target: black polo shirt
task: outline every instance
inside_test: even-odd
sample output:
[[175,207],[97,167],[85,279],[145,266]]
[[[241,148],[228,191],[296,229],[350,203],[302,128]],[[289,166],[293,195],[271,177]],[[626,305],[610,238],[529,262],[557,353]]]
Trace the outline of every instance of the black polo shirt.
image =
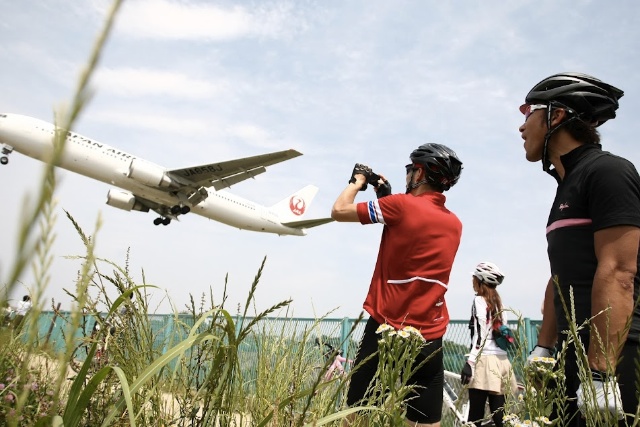
[[[568,288],[573,287],[577,325],[581,324],[591,316],[591,291],[597,264],[594,247],[594,232],[608,227],[626,225],[640,227],[640,176],[632,163],[625,159],[602,150],[599,144],[586,144],[575,149],[561,157],[565,172],[564,180],[560,180],[548,220],[546,233],[552,277],[557,276],[565,303],[571,313],[571,305]],[[554,302],[559,332],[568,329],[568,315],[563,307],[558,291],[555,291]],[[640,332],[640,307],[636,307],[634,313],[629,339],[639,342]],[[634,282],[634,295],[636,302],[640,289],[640,255],[639,253],[638,268]]]

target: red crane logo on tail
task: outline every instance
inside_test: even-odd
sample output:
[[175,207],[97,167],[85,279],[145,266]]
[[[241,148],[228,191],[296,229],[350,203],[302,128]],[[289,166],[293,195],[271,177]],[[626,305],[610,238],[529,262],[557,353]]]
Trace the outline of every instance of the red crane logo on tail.
[[304,214],[304,213],[306,209],[306,203],[303,199],[298,196],[292,196],[290,200],[290,209],[294,214],[299,216]]

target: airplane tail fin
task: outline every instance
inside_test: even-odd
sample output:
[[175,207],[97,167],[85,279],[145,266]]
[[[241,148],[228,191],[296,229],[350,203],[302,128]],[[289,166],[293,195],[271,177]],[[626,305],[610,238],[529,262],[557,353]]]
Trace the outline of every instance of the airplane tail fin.
[[309,208],[313,199],[319,190],[315,185],[308,185],[280,201],[269,208],[272,212],[276,213],[282,223],[300,221],[304,216],[306,212]]

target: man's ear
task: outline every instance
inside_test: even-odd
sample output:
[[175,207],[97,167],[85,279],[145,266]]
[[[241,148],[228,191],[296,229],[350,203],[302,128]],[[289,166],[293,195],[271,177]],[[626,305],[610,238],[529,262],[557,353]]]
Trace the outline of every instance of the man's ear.
[[568,115],[566,110],[563,108],[554,108],[551,113],[551,126],[554,127],[565,121]]
[[419,182],[425,178],[425,171],[424,167],[416,168],[417,173],[414,174],[414,182]]

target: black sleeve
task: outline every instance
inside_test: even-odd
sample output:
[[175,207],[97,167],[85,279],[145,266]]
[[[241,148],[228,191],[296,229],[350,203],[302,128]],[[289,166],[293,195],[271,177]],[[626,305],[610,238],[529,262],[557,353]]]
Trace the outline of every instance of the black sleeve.
[[591,172],[587,178],[588,207],[595,231],[614,226],[629,225],[640,227],[640,177],[634,165],[626,159],[609,154],[597,159]]

